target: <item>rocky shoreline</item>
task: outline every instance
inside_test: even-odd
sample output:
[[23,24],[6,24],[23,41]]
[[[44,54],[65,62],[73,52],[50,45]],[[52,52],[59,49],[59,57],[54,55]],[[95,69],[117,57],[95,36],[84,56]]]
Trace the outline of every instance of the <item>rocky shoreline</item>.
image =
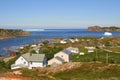
[[101,32],[99,31],[110,32],[120,32],[120,28],[118,27],[113,26],[109,27],[105,27],[95,26],[90,26],[90,28],[89,26],[87,30],[90,31],[96,31]]

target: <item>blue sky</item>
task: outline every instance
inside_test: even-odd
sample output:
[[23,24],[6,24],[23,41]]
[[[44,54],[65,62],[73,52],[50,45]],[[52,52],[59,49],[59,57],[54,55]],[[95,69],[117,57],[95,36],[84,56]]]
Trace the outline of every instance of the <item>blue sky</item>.
[[95,25],[106,26],[111,26],[115,25],[116,26],[120,26],[120,0],[0,0],[0,28],[85,28],[89,26]]

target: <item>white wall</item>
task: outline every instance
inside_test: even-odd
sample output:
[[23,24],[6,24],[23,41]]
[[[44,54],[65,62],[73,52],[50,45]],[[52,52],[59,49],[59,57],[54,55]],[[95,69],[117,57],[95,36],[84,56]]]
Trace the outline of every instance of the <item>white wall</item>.
[[27,67],[28,65],[27,59],[26,61],[22,56],[21,56],[15,61],[15,65],[22,64],[26,65]]
[[17,69],[21,67],[19,66],[15,66],[17,67],[11,67],[11,69]]
[[36,67],[43,67],[43,62],[29,62],[29,69],[32,69],[33,66],[33,68]]
[[[31,61],[33,62],[28,62],[26,59],[21,56],[15,61],[15,65],[23,64],[27,66],[28,66],[29,69],[32,69],[32,67],[45,67],[47,64],[47,58],[45,57],[43,62],[35,62]],[[18,68],[20,68],[19,65]],[[17,67],[16,66],[16,68],[17,68]]]
[[62,62],[54,58],[53,58],[48,61],[48,65],[52,65],[53,63],[62,64]]
[[60,52],[56,54],[55,53],[54,57],[58,56],[63,59],[64,59],[65,62],[69,62],[69,56],[66,54],[62,52]]
[[44,61],[42,62],[37,62],[35,61],[29,62],[29,69],[31,69],[35,67],[46,67],[47,63],[47,59],[48,58],[44,57]]

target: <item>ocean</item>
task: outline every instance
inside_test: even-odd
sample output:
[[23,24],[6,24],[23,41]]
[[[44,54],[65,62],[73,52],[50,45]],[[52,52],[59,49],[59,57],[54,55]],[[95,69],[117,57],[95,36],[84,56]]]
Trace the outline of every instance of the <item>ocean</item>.
[[[30,31],[31,35],[32,36],[24,37],[20,37],[3,40],[0,40],[0,55],[4,56],[8,54],[7,49],[9,48],[14,49],[18,47],[26,44],[34,43],[38,43],[40,42],[36,39],[41,38],[48,38],[59,37],[66,38],[70,37],[87,36],[101,37],[105,36],[104,35],[103,36],[104,32],[90,32],[85,29],[46,29],[42,31]],[[112,32],[112,35],[115,36],[120,36],[120,32]]]

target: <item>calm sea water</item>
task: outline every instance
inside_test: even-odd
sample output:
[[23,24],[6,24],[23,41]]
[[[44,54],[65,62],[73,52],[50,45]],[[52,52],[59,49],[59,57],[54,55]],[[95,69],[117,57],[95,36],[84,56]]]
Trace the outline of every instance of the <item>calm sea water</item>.
[[[70,37],[84,36],[88,36],[101,37],[102,37],[104,33],[105,32],[90,32],[84,29],[47,29],[44,31],[30,32],[32,35],[28,37],[21,37],[15,38],[4,40],[0,40],[0,55],[1,55],[3,56],[8,54],[7,50],[5,49],[9,48],[13,48],[12,49],[19,47],[19,46],[31,43],[36,43],[40,41],[37,41],[37,38],[46,38],[61,37],[65,38]],[[120,32],[112,32],[113,36],[120,36]]]

